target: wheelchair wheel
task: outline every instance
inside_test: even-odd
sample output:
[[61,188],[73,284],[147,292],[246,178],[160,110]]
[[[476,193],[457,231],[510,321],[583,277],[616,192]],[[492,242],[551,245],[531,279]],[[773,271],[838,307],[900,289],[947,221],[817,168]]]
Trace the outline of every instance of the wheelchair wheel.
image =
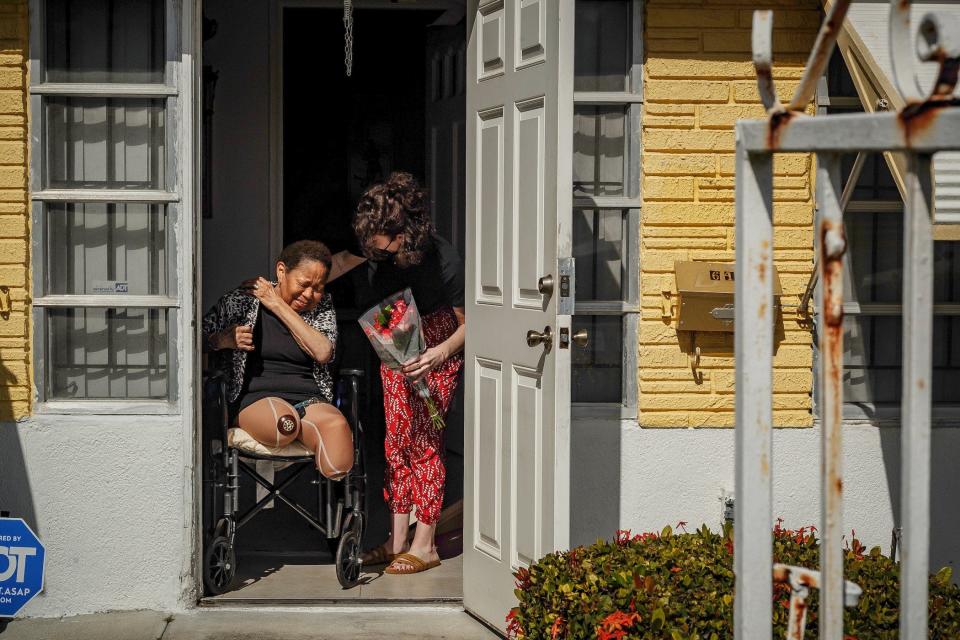
[[226,537],[220,536],[212,540],[204,557],[204,582],[209,593],[213,595],[220,595],[229,590],[236,576],[236,557],[234,548]]
[[336,574],[341,586],[345,588],[351,588],[357,585],[360,577],[361,565],[360,559],[361,551],[360,547],[361,543],[359,532],[354,526],[342,533],[336,555]]

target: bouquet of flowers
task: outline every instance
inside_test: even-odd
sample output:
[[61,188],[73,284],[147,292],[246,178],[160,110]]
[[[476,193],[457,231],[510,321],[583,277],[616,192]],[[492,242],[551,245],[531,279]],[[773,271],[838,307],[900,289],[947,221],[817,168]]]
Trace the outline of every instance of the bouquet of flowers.
[[[403,365],[418,357],[426,348],[426,343],[422,333],[421,320],[411,290],[408,288],[390,296],[364,313],[359,319],[360,325],[383,364],[391,369],[400,371]],[[444,419],[430,395],[425,377],[412,384],[414,390],[426,403],[433,426],[438,429],[443,429],[445,425]]]

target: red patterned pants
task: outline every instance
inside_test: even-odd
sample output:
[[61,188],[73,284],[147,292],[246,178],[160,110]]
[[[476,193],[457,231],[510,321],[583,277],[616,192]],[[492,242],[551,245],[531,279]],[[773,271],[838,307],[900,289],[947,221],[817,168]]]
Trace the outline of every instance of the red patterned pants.
[[[426,403],[415,393],[403,374],[381,365],[386,423],[385,454],[387,464],[384,488],[384,498],[393,514],[409,514],[413,506],[417,507],[417,520],[426,524],[433,524],[439,519],[443,498],[445,479],[443,432],[433,426]],[[457,384],[459,372],[463,364],[463,354],[457,354],[426,375],[431,397],[441,414],[446,416]],[[422,327],[427,346],[433,347],[444,341],[458,329],[458,322],[452,308],[443,308],[422,318]]]

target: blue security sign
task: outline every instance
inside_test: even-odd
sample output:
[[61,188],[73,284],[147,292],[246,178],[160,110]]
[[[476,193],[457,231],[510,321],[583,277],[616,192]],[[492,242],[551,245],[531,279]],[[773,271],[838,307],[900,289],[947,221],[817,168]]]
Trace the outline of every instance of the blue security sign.
[[45,549],[35,534],[21,518],[0,518],[0,617],[13,617],[33,598],[43,589],[45,561]]

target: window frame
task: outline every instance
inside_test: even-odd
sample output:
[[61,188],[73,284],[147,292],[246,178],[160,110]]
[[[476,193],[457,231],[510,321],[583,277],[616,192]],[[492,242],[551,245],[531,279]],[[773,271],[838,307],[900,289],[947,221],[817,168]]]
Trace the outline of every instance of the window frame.
[[[869,402],[852,402],[845,400],[842,409],[842,420],[846,423],[865,423],[880,426],[900,426],[902,417],[901,403]],[[829,65],[819,80],[816,98],[816,115],[826,115],[831,108],[864,110],[861,98],[853,96],[830,96],[829,89]],[[851,198],[843,214],[845,219],[847,215],[870,215],[876,213],[903,213],[904,205],[902,196],[897,200],[858,200]],[[862,303],[846,300],[843,305],[844,316],[902,317],[902,303]],[[819,342],[817,338],[821,325],[818,315],[814,311],[813,370],[814,387],[812,395],[815,426],[822,424],[820,393],[822,369]],[[931,418],[933,426],[957,426],[960,422],[960,403],[932,403]],[[934,304],[933,309],[934,316],[960,316],[960,302],[947,304]],[[814,292],[814,299],[819,299],[822,284],[818,279]],[[849,176],[840,176],[845,181]],[[819,210],[819,202],[814,205]]]
[[[34,414],[122,414],[170,415],[180,413],[180,368],[183,359],[178,348],[192,341],[183,339],[180,325],[186,312],[185,295],[192,295],[192,280],[181,278],[184,256],[191,246],[184,223],[189,214],[186,194],[190,188],[188,142],[184,134],[191,124],[191,97],[190,69],[181,62],[181,33],[189,12],[176,0],[164,0],[163,82],[154,84],[97,82],[93,83],[44,83],[46,67],[46,0],[30,0],[30,74],[29,97],[31,134],[29,177],[31,221],[31,295],[34,366]],[[170,286],[166,295],[106,295],[84,294],[45,295],[47,263],[45,214],[48,203],[103,203],[123,204],[156,204],[165,207],[167,219],[167,280]],[[164,164],[165,183],[156,189],[46,189],[46,101],[47,97],[152,98],[164,100],[165,125],[164,142],[166,153]],[[127,398],[58,399],[48,398],[48,327],[50,310],[81,307],[157,309],[166,313],[167,343],[167,395],[165,399]]]
[[641,117],[644,100],[643,87],[643,0],[626,0],[629,6],[632,38],[628,48],[627,73],[628,89],[620,92],[602,91],[596,92],[574,91],[573,109],[583,106],[618,106],[626,108],[624,163],[624,196],[597,196],[573,195],[573,209],[620,210],[625,217],[625,239],[626,253],[623,267],[624,279],[621,301],[574,301],[574,316],[621,316],[622,348],[621,373],[621,401],[617,403],[591,402],[571,402],[571,416],[576,419],[603,418],[636,419],[638,398],[638,356],[637,339],[640,315],[640,237],[641,191],[640,168],[642,148],[641,143]]

